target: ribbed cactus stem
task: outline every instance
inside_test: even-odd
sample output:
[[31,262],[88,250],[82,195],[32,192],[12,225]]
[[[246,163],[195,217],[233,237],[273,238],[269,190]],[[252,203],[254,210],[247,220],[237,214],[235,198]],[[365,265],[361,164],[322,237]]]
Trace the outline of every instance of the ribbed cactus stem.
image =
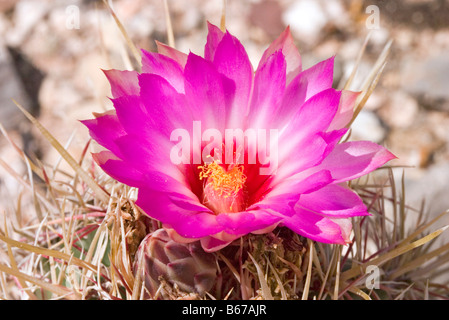
[[143,258],[143,274],[146,289],[151,297],[155,297],[157,291],[161,284],[162,279],[173,285],[177,285],[180,290],[186,293],[195,293],[201,296],[213,288],[217,275],[217,270],[215,256],[212,254],[204,252],[199,242],[195,242],[187,244],[183,243],[178,243],[172,240],[164,229],[158,229],[144,238],[139,247],[134,267],[136,273],[140,262],[139,257]]

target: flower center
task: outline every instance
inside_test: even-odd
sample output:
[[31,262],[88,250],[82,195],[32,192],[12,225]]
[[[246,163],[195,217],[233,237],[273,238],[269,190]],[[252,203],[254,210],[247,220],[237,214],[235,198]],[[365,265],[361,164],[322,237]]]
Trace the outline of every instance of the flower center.
[[226,212],[238,212],[245,209],[245,200],[244,189],[246,178],[243,165],[231,165],[226,169],[216,161],[198,167],[201,170],[199,174],[199,179],[205,181],[203,192],[203,203],[216,213],[216,214]]

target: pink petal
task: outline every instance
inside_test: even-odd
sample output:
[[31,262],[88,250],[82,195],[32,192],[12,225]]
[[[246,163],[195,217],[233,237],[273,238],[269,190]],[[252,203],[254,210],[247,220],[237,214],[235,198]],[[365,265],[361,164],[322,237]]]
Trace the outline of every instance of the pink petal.
[[111,91],[114,98],[117,98],[126,95],[135,95],[139,94],[140,89],[138,83],[138,73],[135,71],[123,71],[117,70],[111,69],[113,70],[103,70],[103,71],[111,85]]
[[[184,99],[164,80],[156,75],[151,75],[147,74],[139,77],[149,77],[159,81],[146,81],[141,85],[145,92],[141,97],[137,96],[125,96],[112,100],[116,109],[118,118],[128,135],[121,139],[117,138],[116,143],[120,145],[121,154],[130,155],[134,157],[129,161],[147,167],[149,171],[151,166],[146,163],[151,160],[152,164],[159,165],[165,160],[164,168],[173,165],[170,159],[170,152],[175,142],[170,141],[170,134],[175,128],[183,126],[188,126],[192,127],[192,121],[183,117],[188,117],[189,112],[178,113],[175,108],[183,107]],[[180,98],[183,103],[178,103]],[[144,153],[140,150],[146,150]],[[165,92],[167,88],[169,92]],[[139,156],[135,156],[138,152]],[[186,156],[190,156],[189,152]]]
[[272,116],[272,128],[282,129],[287,122],[291,121],[292,117],[301,107],[304,103],[306,98],[307,88],[308,84],[306,79],[300,76],[298,76],[291,81],[285,90],[280,106],[275,112]]
[[162,54],[174,60],[175,61],[184,69],[185,65],[187,61],[187,54],[186,54],[158,41],[156,41],[157,49],[158,49],[158,53]]
[[306,100],[318,93],[327,89],[332,88],[333,80],[334,57],[333,57],[318,63],[310,68],[300,73],[301,77],[307,80],[308,84],[307,92],[306,96]]
[[157,53],[149,52],[142,50],[143,54],[142,61],[142,72],[144,73],[155,74],[160,76],[167,80],[179,93],[184,93],[184,80],[183,69],[179,63],[172,59],[164,55]]
[[330,184],[314,192],[302,195],[296,205],[301,208],[320,215],[333,218],[346,218],[356,216],[360,216],[369,215],[366,207],[360,197],[353,191],[346,186],[346,184]]
[[301,173],[308,170],[308,169],[318,165],[322,162],[335,147],[348,130],[348,128],[324,133],[319,133],[312,135],[307,139],[307,143],[300,146],[298,144],[298,150],[301,150],[301,155],[289,158],[281,164],[277,170],[274,178],[272,182],[273,184],[296,175],[301,175]]
[[169,237],[174,241],[180,243],[191,243],[197,241],[199,240],[195,238],[187,238],[183,237],[177,233],[174,229],[169,226],[170,225],[163,224],[163,227],[166,231]]
[[224,231],[229,234],[233,234],[237,235],[246,234],[259,230],[265,229],[273,225],[278,223],[281,219],[281,217],[273,215],[267,210],[253,210],[236,213],[222,213],[217,215],[217,222],[224,227]]
[[342,139],[346,134],[349,130],[350,129],[345,128],[337,130],[324,132],[322,133],[321,134],[323,138],[326,142],[327,146],[326,150],[323,155],[324,158],[328,156],[329,154]]
[[320,152],[321,158],[313,165],[317,166],[332,152],[335,147],[343,138],[349,130],[350,129],[344,128],[343,129],[331,131],[329,132],[323,132],[316,134],[320,136],[321,136],[326,146],[322,154]]
[[360,93],[361,92],[355,92],[344,90],[343,89],[339,106],[337,113],[328,129],[329,131],[339,129],[345,127],[351,120],[353,116],[354,107],[356,100]]
[[[205,251],[210,253],[215,252],[229,245],[232,241],[225,241],[212,237],[208,236],[210,237],[205,237],[200,240],[201,242],[202,247]],[[238,238],[237,236],[236,239]]]
[[278,109],[285,91],[286,81],[286,76],[285,72],[286,68],[286,62],[284,56],[281,51],[277,51],[268,58],[265,64],[259,67],[255,75],[254,86],[248,117],[248,126],[253,129],[266,128],[270,127],[270,121],[274,113]]
[[311,167],[319,163],[327,155],[326,151],[330,149],[328,144],[335,145],[335,140],[328,137],[339,138],[338,136],[324,136],[323,133],[328,127],[332,120],[337,110],[340,98],[340,92],[333,89],[328,89],[317,94],[305,102],[293,117],[279,138],[278,153],[278,159],[279,167],[274,179],[279,181]]
[[328,156],[315,170],[326,169],[331,171],[333,177],[337,183],[352,180],[369,173],[396,157],[386,149],[384,147],[368,141],[354,141],[338,144]]
[[146,185],[142,186],[148,190],[152,190],[158,192],[162,192],[182,194],[187,196],[191,198],[195,203],[199,203],[197,196],[192,192],[188,184],[181,178],[176,179],[172,175],[158,171],[145,171]]
[[136,135],[127,135],[115,140],[123,156],[122,159],[126,161],[131,166],[148,175],[152,173],[153,177],[155,173],[159,172],[185,184],[185,174],[179,170],[181,169],[170,161],[170,148],[171,146],[168,140],[163,137],[154,137],[150,141]]
[[[138,77],[141,90],[140,95],[141,100],[144,105],[151,122],[146,125],[152,127],[155,131],[159,131],[169,138],[172,131],[177,128],[181,128],[188,129],[192,127],[193,113],[187,103],[185,96],[179,93],[173,88],[168,81],[160,76],[152,74],[142,74]],[[131,113],[133,108],[138,108],[130,103],[129,108]]]
[[158,220],[174,229],[180,236],[188,238],[200,238],[223,231],[223,227],[218,224],[216,220],[216,216],[208,209],[202,205],[196,199],[196,205],[194,199],[182,194],[173,194],[140,188],[136,204],[141,208],[151,217]]
[[221,29],[214,25],[208,22],[207,21],[208,31],[207,42],[205,46],[204,54],[204,58],[209,61],[213,61],[214,59],[216,49],[219,44],[224,36],[224,32],[221,31]]
[[228,125],[227,128],[242,128],[242,115],[246,114],[249,102],[249,98],[252,86],[253,70],[247,54],[244,48],[239,41],[228,32],[226,32],[221,41],[216,48],[213,62],[216,67],[218,72],[230,79],[234,81],[236,89],[235,94],[234,105],[232,108],[229,120],[232,125]]
[[281,216],[292,216],[294,206],[300,198],[301,195],[316,191],[333,182],[330,172],[326,170],[322,170],[311,175],[303,178],[283,180],[283,181],[275,185],[269,181],[266,182],[266,186],[262,186],[258,194],[259,199],[255,204],[248,208],[248,210],[259,209],[266,209],[277,213]]
[[341,218],[343,219],[337,218],[333,218],[330,220],[340,226],[342,238],[344,239],[345,243],[346,244],[351,243],[350,237],[352,229],[352,224],[350,219]]
[[[279,161],[277,170],[274,174],[272,183],[274,185],[290,177],[306,170],[322,162],[329,147],[329,143],[324,139],[322,133],[310,135],[302,142],[295,142],[296,144],[292,146],[292,150],[298,150],[294,151],[290,154],[286,153],[280,153],[284,150],[279,150]],[[284,139],[280,141],[289,141]]]
[[289,228],[299,234],[310,239],[324,243],[343,244],[347,244],[347,229],[342,229],[340,225],[329,218],[321,216],[300,208],[296,208],[296,212],[292,217],[286,217],[283,221],[283,225]]
[[300,142],[302,142],[313,134],[326,131],[333,119],[337,111],[341,95],[341,92],[333,89],[328,89],[318,93],[304,103],[297,111],[284,131],[281,135],[282,143],[279,147],[281,149],[286,153],[291,154],[291,150]]
[[235,83],[219,73],[216,69],[213,63],[206,60],[190,52],[185,69],[185,77],[186,81],[185,85],[187,101],[191,104],[187,107],[192,110],[192,113],[196,120],[202,121],[202,129],[214,128],[224,132],[227,115],[234,97],[235,89]]
[[118,119],[125,130],[128,134],[132,133],[136,133],[142,134],[148,128],[151,123],[151,119],[146,110],[139,96],[135,95],[126,95],[115,99],[111,99],[114,105],[117,115]]
[[145,175],[141,172],[131,167],[126,163],[112,154],[110,151],[101,151],[103,152],[91,154],[94,160],[107,174],[116,180],[129,186],[135,187],[139,187],[144,186],[147,182]]
[[[285,57],[286,61],[286,67],[287,79],[294,79],[293,78],[300,72],[302,67],[301,62],[301,57],[294,43],[293,37],[290,32],[290,28],[288,26],[284,31],[265,51],[259,63],[259,67],[263,66],[267,61],[271,55],[277,51],[281,51]],[[290,82],[289,80],[286,82]]]
[[119,121],[117,116],[114,111],[110,111],[103,114],[99,115],[94,119],[86,120],[81,121],[89,130],[90,135],[94,140],[107,149],[108,149],[118,157],[122,156],[120,151],[115,141],[120,137],[127,134]]

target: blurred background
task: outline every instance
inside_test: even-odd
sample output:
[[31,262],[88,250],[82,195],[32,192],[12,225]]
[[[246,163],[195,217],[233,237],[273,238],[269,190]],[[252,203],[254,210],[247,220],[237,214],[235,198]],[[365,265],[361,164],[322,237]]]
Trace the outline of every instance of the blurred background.
[[[387,65],[378,85],[364,109],[353,125],[352,138],[371,140],[386,146],[400,158],[391,164],[408,167],[398,171],[399,178],[405,169],[406,202],[419,207],[425,197],[427,211],[434,216],[449,207],[449,0],[253,0],[247,1],[227,0],[226,21],[228,30],[241,40],[255,68],[265,48],[289,25],[302,56],[304,69],[331,56],[336,55],[335,87],[340,88],[351,71],[366,37],[371,31],[371,36],[351,90],[358,90],[388,41],[393,40]],[[133,61],[119,29],[102,1],[85,0],[0,0],[0,121],[16,144],[31,157],[52,165],[59,160],[57,154],[13,104],[11,98],[15,99],[39,119],[62,144],[66,145],[73,156],[79,158],[88,140],[87,131],[77,120],[90,118],[93,112],[100,112],[111,108],[109,85],[100,69],[130,69]],[[168,0],[177,49],[202,55],[207,33],[206,21],[219,25],[223,4],[222,0]],[[136,46],[147,50],[156,51],[154,40],[168,43],[163,0],[115,0],[109,2]],[[2,165],[0,169],[0,214],[17,206],[15,200],[25,188]],[[0,135],[0,158],[20,176],[27,175],[26,166],[4,137]]]

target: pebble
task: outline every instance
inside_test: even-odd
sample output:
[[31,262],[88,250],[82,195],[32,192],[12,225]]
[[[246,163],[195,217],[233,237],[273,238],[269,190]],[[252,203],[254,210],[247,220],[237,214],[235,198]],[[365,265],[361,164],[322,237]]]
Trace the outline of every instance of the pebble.
[[410,94],[419,99],[420,103],[425,107],[432,110],[439,110],[449,112],[449,71],[449,50],[436,54],[426,59],[413,61],[407,60],[407,64],[403,63],[403,81],[404,87]]
[[390,127],[399,128],[406,128],[412,125],[416,119],[419,111],[419,106],[417,100],[405,92],[401,91],[396,91],[398,92],[393,92],[391,98],[387,100],[385,104],[379,109],[379,114],[384,122]]
[[322,9],[321,2],[310,0],[306,0],[302,1],[295,1],[292,5],[288,7],[283,16],[284,22],[285,24],[290,26],[292,31],[299,40],[308,43],[313,43],[319,39],[317,39],[322,29],[326,24],[328,20]]
[[16,70],[11,56],[5,46],[0,43],[0,118],[0,122],[7,130],[14,129],[18,129],[23,119],[23,113],[16,107],[12,101],[14,99],[26,108],[29,106],[29,98],[24,88],[20,78]]
[[372,111],[362,110],[359,114],[356,119],[353,123],[351,127],[352,130],[351,137],[354,140],[365,140],[372,141],[377,143],[381,143],[384,139],[386,135],[386,131],[383,126],[378,116]]
[[6,33],[7,43],[13,46],[18,46],[29,37],[32,31],[36,24],[41,21],[50,8],[48,2],[44,1],[27,0],[23,0],[16,3],[14,10],[14,25],[13,29]]
[[435,216],[449,208],[449,200],[447,186],[447,179],[449,176],[449,163],[434,164],[426,170],[422,170],[410,168],[405,170],[405,193],[407,202],[414,207],[419,207],[424,198],[426,202],[428,211],[431,216]]

